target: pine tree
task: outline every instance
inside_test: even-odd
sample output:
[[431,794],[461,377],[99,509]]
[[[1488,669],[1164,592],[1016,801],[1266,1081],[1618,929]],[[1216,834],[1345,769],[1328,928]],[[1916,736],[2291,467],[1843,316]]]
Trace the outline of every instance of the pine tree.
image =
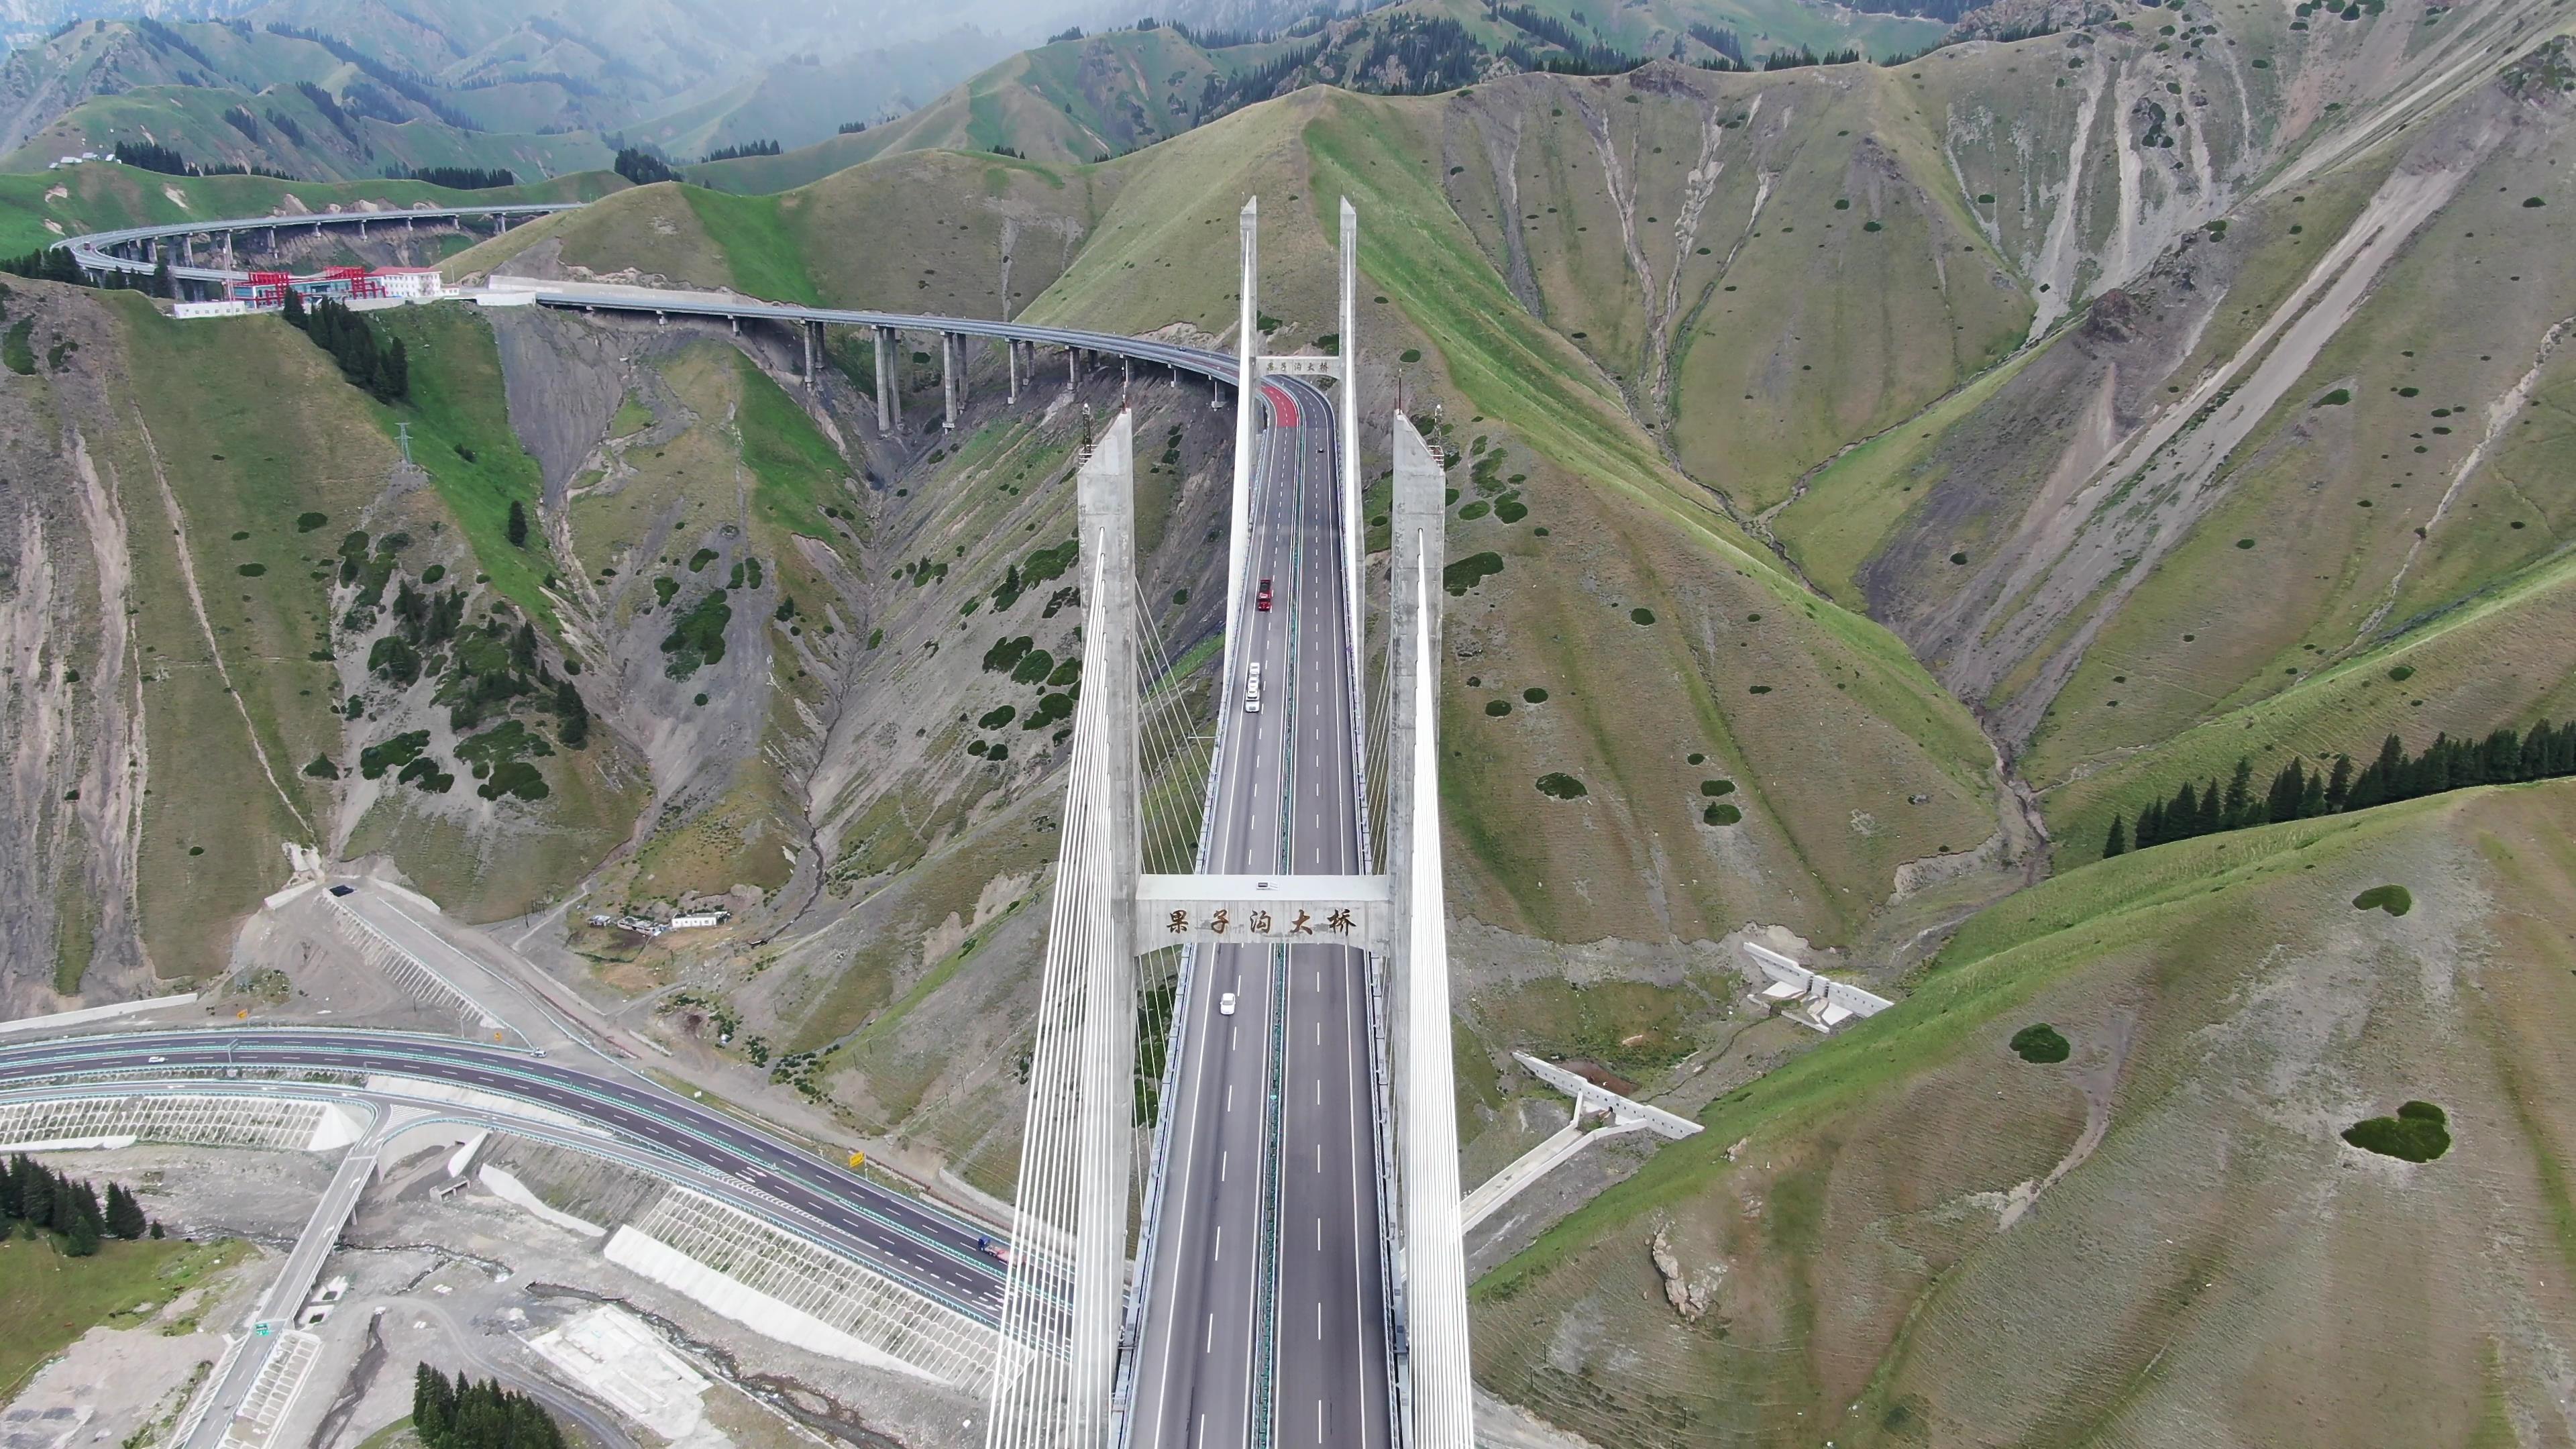
[[64,1231],[62,1250],[66,1256],[77,1258],[95,1255],[99,1251],[101,1238],[98,1227],[85,1216],[78,1216],[70,1227]]
[[2301,762],[2294,757],[2274,778],[2268,791],[2262,818],[2272,824],[2297,818],[2300,800],[2307,789],[2307,782]]
[[2123,818],[2116,812],[2109,828],[2103,851],[2105,859],[2123,854],[2128,848]]
[[174,279],[166,257],[158,262],[152,276],[150,295],[159,298],[172,298],[176,295]]
[[2165,812],[2163,839],[2172,840],[2186,839],[2198,833],[2199,807],[2197,794],[2192,784],[2187,781],[2180,786]]
[[26,1221],[41,1227],[52,1227],[55,1181],[50,1171],[28,1159],[19,1158],[26,1170],[20,1186],[21,1202],[20,1216]]
[[281,300],[281,314],[284,321],[300,330],[310,331],[310,315],[301,293],[291,286],[284,288]]
[[526,548],[529,527],[525,511],[521,502],[515,499],[510,502],[506,526],[506,538],[513,547]]
[[558,738],[567,749],[585,748],[590,725],[590,716],[585,702],[568,679],[557,684],[555,707],[559,718]]
[[408,365],[405,345],[399,337],[389,340],[380,371],[381,399],[389,402],[408,399]]
[[2200,801],[2199,817],[2195,834],[2200,835],[2214,834],[2227,827],[2229,817],[2224,808],[2223,799],[2218,783],[2213,779],[2208,785]]
[[2255,823],[2250,788],[2251,760],[2240,756],[2224,795],[2217,829],[2232,829]]
[[2166,839],[2163,828],[2165,808],[2161,802],[2152,802],[2142,810],[2136,828],[2134,848],[2142,850],[2161,843]]
[[2351,786],[2351,762],[2349,756],[2338,754],[2324,790],[2324,808],[2327,813],[2340,813],[2347,808]]
[[108,1190],[105,1212],[105,1230],[111,1236],[129,1241],[142,1237],[147,1227],[145,1215],[132,1194],[120,1185],[111,1183]]

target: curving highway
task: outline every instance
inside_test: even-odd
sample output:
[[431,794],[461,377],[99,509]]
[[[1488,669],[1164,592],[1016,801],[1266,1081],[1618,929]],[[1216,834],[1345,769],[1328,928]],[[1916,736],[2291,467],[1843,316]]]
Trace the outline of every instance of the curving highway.
[[687,1163],[738,1182],[769,1212],[919,1293],[988,1324],[995,1320],[1002,1284],[1001,1265],[976,1247],[989,1229],[865,1179],[686,1098],[639,1082],[592,1075],[522,1052],[433,1037],[349,1028],[242,1028],[151,1032],[62,1038],[0,1047],[0,1090],[63,1086],[72,1077],[90,1077],[104,1091],[221,1085],[230,1073],[324,1072],[405,1077],[483,1092],[569,1115],[659,1159]]
[[[534,293],[534,304],[559,309],[702,317],[933,332],[1082,349],[1167,366],[1233,386],[1238,378],[1234,355],[1117,334],[984,319],[816,307],[689,294],[653,295],[649,289],[571,289],[533,282],[509,291]],[[52,244],[54,249],[68,249],[84,270],[149,277],[159,264],[152,251],[159,242],[197,235],[232,235],[303,227],[364,226],[410,221],[461,222],[472,217],[539,217],[581,208],[578,202],[460,206],[218,219],[84,233]],[[247,269],[173,264],[169,272],[178,280],[221,286],[248,279]]]

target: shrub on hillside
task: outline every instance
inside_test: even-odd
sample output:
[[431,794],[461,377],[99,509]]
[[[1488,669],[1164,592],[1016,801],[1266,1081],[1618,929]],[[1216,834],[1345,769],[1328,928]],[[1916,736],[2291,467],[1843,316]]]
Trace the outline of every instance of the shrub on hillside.
[[2071,1053],[2071,1046],[2067,1039],[2050,1024],[2036,1023],[2025,1027],[2015,1033],[2009,1043],[2012,1050],[2026,1062],[2037,1064],[2051,1064],[2065,1061]]
[[1499,554],[1487,550],[1446,565],[1442,574],[1442,586],[1452,596],[1463,596],[1486,578],[1503,572],[1504,563]]
[[2362,910],[2380,909],[2392,917],[2403,916],[2411,910],[2412,903],[2411,894],[2403,885],[2387,884],[2364,890],[2352,900],[2354,908]]
[[1572,800],[1584,797],[1589,792],[1584,784],[1574,776],[1560,772],[1552,772],[1537,778],[1536,787],[1541,793],[1560,800]]
[[2425,1163],[2445,1155],[2451,1144],[2445,1113],[2436,1105],[2422,1101],[2408,1101],[2400,1106],[2395,1115],[2365,1119],[2340,1134],[2351,1146],[2412,1163]]

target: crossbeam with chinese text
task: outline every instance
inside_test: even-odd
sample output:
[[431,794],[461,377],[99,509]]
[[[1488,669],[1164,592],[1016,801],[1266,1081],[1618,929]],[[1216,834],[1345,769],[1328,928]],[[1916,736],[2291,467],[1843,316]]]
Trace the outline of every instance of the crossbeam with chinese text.
[[1144,874],[1138,880],[1134,942],[1140,952],[1186,943],[1250,945],[1336,945],[1383,953],[1391,930],[1391,887],[1383,875],[1236,875]]

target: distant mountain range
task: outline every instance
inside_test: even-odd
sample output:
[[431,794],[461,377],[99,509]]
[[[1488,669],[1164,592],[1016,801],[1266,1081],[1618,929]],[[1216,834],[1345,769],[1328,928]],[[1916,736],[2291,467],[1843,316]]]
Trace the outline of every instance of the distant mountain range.
[[591,7],[458,1],[400,9],[370,0],[209,0],[124,7],[129,15],[62,19],[57,6],[21,0],[0,20],[15,48],[0,69],[0,148],[10,169],[32,169],[61,155],[137,141],[179,149],[191,163],[270,169],[308,178],[350,178],[421,166],[507,167],[524,174],[603,166],[618,144],[642,144],[681,160],[758,141],[796,146],[834,135],[842,125],[900,114],[1011,50],[1023,21],[989,4],[944,8],[935,15],[843,0],[795,7],[769,0],[722,8],[701,0],[640,0],[610,22]]

